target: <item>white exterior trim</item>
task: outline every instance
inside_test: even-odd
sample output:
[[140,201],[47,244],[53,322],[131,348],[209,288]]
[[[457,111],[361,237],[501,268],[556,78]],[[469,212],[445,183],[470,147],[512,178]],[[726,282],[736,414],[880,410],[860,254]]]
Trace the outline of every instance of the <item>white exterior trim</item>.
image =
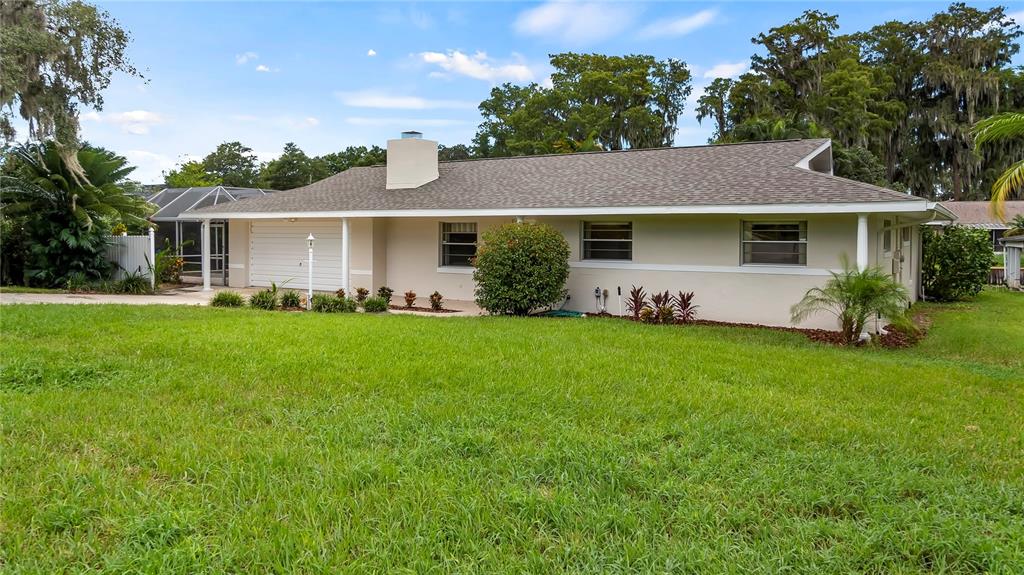
[[452,274],[463,274],[472,275],[476,269],[472,267],[448,266],[440,266],[436,268],[437,273]]
[[[802,169],[810,170],[810,161],[826,150],[831,149],[831,140],[828,140],[798,162],[795,166]],[[829,175],[833,175],[833,170],[830,168]]]
[[688,214],[830,214],[853,213],[917,213],[943,209],[935,202],[918,199],[903,201],[845,203],[759,204],[676,206],[592,207],[472,209],[419,209],[397,210],[326,211],[272,212],[200,212],[190,216],[206,219],[273,219],[306,218],[393,217],[496,217],[559,216],[626,215]]
[[632,271],[656,271],[679,272],[716,273],[729,273],[779,275],[828,276],[835,270],[797,266],[782,266],[749,264],[737,266],[682,265],[670,264],[652,264],[621,262],[605,262],[589,260],[569,262],[570,268],[601,269]]

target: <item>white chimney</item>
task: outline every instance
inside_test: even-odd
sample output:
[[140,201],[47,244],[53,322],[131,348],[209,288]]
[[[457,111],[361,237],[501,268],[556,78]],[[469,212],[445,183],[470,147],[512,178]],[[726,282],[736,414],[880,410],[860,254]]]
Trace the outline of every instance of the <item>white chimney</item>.
[[393,139],[387,141],[386,182],[386,189],[403,189],[416,188],[437,179],[439,175],[438,168],[438,145],[436,141],[422,139],[422,133],[413,131],[402,132],[402,139]]

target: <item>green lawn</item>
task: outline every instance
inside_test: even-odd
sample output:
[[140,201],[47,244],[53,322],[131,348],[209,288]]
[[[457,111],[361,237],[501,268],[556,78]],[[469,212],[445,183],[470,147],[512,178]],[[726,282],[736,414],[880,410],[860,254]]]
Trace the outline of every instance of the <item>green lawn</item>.
[[1024,295],[990,290],[970,304],[928,307],[935,326],[923,345],[909,350],[839,349],[815,344],[796,334],[717,327],[655,327],[616,320],[475,318],[300,314],[170,306],[4,306],[0,311],[0,572],[377,572],[448,572],[1023,573],[1024,561]]

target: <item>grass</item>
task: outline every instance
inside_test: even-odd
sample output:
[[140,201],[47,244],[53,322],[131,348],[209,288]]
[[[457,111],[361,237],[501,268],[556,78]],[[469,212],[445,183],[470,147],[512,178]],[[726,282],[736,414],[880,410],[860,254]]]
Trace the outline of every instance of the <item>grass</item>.
[[24,572],[563,572],[820,573],[883,572],[1024,573],[1024,369],[1019,362],[1024,295],[992,290],[968,304],[928,307],[935,326],[925,344],[909,350],[839,349],[813,344],[798,334],[706,326],[664,327],[596,319],[438,318],[361,314],[306,314],[169,306],[4,306],[0,336],[0,572]]

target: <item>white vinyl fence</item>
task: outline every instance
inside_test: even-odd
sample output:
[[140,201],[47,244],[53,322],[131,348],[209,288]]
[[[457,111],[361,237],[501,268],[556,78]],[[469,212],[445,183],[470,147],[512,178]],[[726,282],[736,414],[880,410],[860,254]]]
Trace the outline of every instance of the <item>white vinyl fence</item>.
[[107,259],[116,265],[113,275],[114,280],[122,279],[126,273],[140,273],[150,278],[151,285],[155,284],[151,271],[151,265],[155,260],[155,242],[154,233],[151,228],[148,235],[124,235],[108,237],[108,242],[106,250]]

